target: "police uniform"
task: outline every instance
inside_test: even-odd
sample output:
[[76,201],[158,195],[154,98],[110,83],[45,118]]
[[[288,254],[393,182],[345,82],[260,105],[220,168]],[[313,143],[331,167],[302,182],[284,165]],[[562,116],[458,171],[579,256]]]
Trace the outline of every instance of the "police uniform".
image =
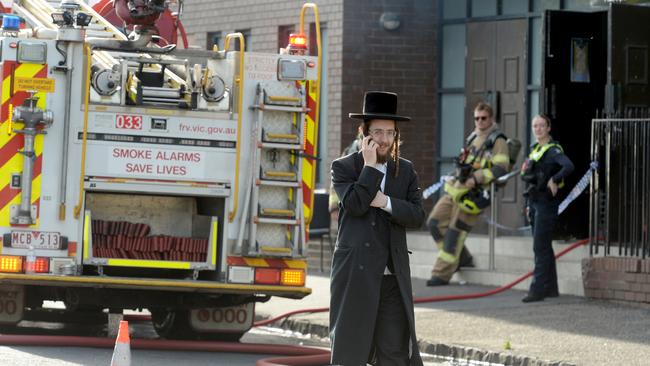
[[534,241],[533,245],[535,260],[534,276],[527,296],[521,301],[528,302],[542,300],[546,297],[558,297],[558,290],[556,266],[552,244],[553,230],[558,218],[559,195],[554,196],[547,185],[551,178],[562,189],[564,178],[570,174],[574,168],[573,164],[563,152],[563,148],[554,140],[544,145],[534,144],[531,148],[531,152],[522,169],[522,178],[526,183],[526,189],[525,194],[528,205],[529,219],[532,225]]
[[471,256],[464,246],[465,238],[472,228],[481,212],[489,203],[489,198],[484,199],[485,204],[477,207],[467,207],[467,201],[461,199],[468,193],[473,193],[480,195],[487,192],[490,183],[494,180],[507,173],[509,166],[509,160],[508,147],[505,138],[496,138],[489,149],[486,145],[489,136],[499,128],[494,124],[485,131],[476,130],[470,138],[471,142],[467,148],[467,154],[458,162],[469,167],[468,177],[475,180],[477,189],[471,192],[460,179],[456,178],[445,184],[445,194],[438,200],[427,221],[427,225],[438,248],[438,256],[432,271],[432,276],[427,285],[434,286],[447,284],[458,267],[461,260],[471,262]]

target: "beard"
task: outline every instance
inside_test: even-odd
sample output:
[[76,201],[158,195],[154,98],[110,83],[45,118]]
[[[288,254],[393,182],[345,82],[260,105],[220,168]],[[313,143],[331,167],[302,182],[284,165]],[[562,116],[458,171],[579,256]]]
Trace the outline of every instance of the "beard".
[[387,153],[384,154],[377,152],[377,163],[380,164],[385,164],[388,160],[388,159],[391,155],[392,149],[389,149]]

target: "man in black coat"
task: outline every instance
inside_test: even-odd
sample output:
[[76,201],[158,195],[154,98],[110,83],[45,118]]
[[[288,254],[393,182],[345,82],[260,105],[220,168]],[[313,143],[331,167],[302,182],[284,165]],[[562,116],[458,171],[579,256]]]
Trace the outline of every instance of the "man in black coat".
[[330,334],[332,349],[332,365],[357,366],[369,363],[379,365],[422,365],[416,338],[409,260],[406,239],[406,228],[420,228],[425,218],[417,176],[411,162],[399,157],[400,136],[396,121],[407,121],[411,118],[396,115],[397,94],[385,92],[366,92],[363,113],[350,113],[351,118],[362,119],[363,138],[360,151],[338,159],[332,163],[332,178],[334,189],[340,198],[337,242],[332,262],[330,316]]

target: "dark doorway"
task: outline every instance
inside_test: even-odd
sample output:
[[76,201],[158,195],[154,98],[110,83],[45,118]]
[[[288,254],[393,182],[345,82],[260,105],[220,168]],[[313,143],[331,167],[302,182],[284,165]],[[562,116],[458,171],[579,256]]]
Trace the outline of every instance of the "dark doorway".
[[[566,154],[575,164],[575,172],[565,180],[565,189],[561,190],[560,198],[564,198],[589,167],[590,157],[591,121],[604,107],[607,59],[607,40],[606,36],[607,12],[586,13],[559,11],[547,11],[545,14],[543,47],[544,57],[542,76],[542,95],[540,103],[540,110],[551,118],[552,124],[551,134],[562,146]],[[589,198],[586,191],[573,202],[559,218],[556,233],[558,237],[572,237],[583,238],[588,236]]]
[[[493,106],[499,128],[512,138],[516,138],[525,143],[527,127],[526,105],[527,65],[526,53],[527,45],[527,21],[523,19],[467,23],[466,106],[465,136],[474,130],[473,109],[479,101],[487,101]],[[499,205],[499,214],[497,220],[500,224],[518,228],[524,224],[523,210],[522,183],[519,179],[513,179],[498,193]],[[477,225],[476,231],[486,232],[488,228],[484,225]],[[523,160],[519,156],[519,163]]]

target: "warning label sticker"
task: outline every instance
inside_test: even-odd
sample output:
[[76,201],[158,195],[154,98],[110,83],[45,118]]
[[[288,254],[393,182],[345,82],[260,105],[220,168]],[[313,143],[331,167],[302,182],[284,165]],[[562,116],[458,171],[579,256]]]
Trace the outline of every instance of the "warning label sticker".
[[47,78],[34,78],[20,77],[16,77],[14,86],[16,90],[33,91],[37,91],[51,93],[55,92],[55,80]]

